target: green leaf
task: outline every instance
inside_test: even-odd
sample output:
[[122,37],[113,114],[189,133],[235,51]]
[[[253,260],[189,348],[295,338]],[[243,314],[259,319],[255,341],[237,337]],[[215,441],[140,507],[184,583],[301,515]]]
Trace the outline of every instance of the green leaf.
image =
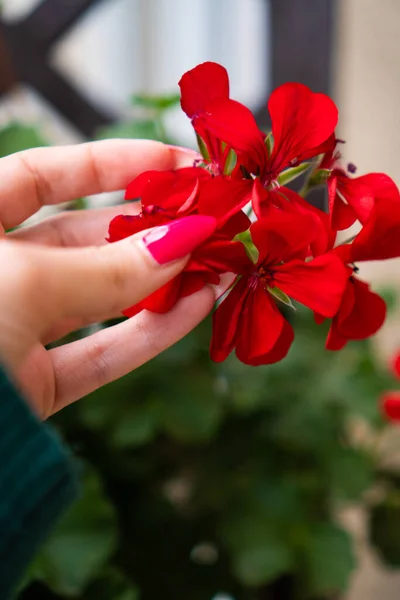
[[156,95],[142,94],[136,94],[131,97],[131,103],[135,106],[161,111],[170,110],[168,109],[174,108],[179,105],[180,101],[180,94],[173,94],[161,96]]
[[81,497],[71,508],[63,518],[45,544],[33,566],[33,577],[43,582],[54,592],[61,595],[75,597],[79,596],[90,582],[100,573],[103,566],[110,557],[116,548],[117,534],[116,516],[113,508],[109,501],[104,496],[99,479],[94,472],[88,472],[85,479],[83,493]]
[[274,139],[272,133],[273,132],[270,132],[265,139],[265,142],[264,142],[267,149],[268,155],[268,157],[270,157],[272,152],[274,143]]
[[312,532],[310,542],[306,552],[306,572],[310,590],[314,596],[333,595],[345,591],[348,585],[349,578],[356,565],[355,559],[352,547],[352,541],[348,533],[334,524],[330,523],[323,523],[316,527]]
[[101,128],[97,133],[96,138],[99,139],[125,138],[132,139],[150,139],[158,141],[161,136],[160,132],[157,126],[157,122],[154,120],[147,119],[149,120],[140,120],[123,122]]
[[117,569],[113,567],[108,567],[100,576],[89,588],[84,595],[83,600],[139,600],[139,591],[126,576]]
[[169,398],[159,403],[159,417],[161,427],[170,435],[179,441],[186,442],[192,444],[210,439],[215,433],[221,420],[221,406],[210,388],[210,380],[203,376],[203,378],[198,374],[195,387],[190,380],[181,379]]
[[253,242],[251,237],[250,230],[245,231],[240,233],[235,236],[234,241],[239,241],[243,243],[245,247],[246,252],[248,256],[252,262],[256,263],[258,259],[259,253],[257,248]]
[[286,185],[304,173],[310,167],[310,163],[305,162],[295,167],[289,168],[282,172],[278,177],[278,183],[282,186]]
[[340,498],[357,500],[367,489],[373,483],[373,466],[370,457],[358,450],[351,448],[340,448],[340,447],[330,452],[327,458],[329,462],[327,476],[332,488],[333,492]]
[[0,158],[13,153],[36,147],[48,145],[36,127],[15,123],[11,123],[0,130]]
[[295,308],[291,300],[287,294],[278,288],[277,287],[271,288],[267,286],[268,291],[277,299],[281,302],[293,309],[295,310]]
[[260,545],[246,548],[234,558],[233,565],[233,569],[236,575],[243,584],[250,586],[257,586],[265,584],[290,571],[292,567],[292,558],[288,547],[286,546],[276,538],[264,539]]
[[400,494],[399,490],[394,490],[386,497],[384,501],[372,509],[370,529],[371,541],[378,551],[384,561],[392,567],[400,568],[400,538],[399,534],[400,528]]
[[124,410],[122,417],[114,427],[111,434],[111,439],[117,447],[133,447],[142,445],[148,443],[154,436],[158,425],[156,412],[153,409],[151,404],[144,404],[130,407]]

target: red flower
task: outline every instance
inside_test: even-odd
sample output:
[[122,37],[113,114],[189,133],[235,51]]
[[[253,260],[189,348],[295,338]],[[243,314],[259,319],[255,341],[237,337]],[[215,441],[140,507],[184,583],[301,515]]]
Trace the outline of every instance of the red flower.
[[[124,315],[130,317],[145,309],[159,313],[165,313],[172,309],[178,300],[199,290],[207,284],[218,284],[220,280],[219,275],[226,272],[233,272],[248,261],[243,245],[239,242],[232,242],[230,238],[217,230],[209,239],[194,250],[188,263],[183,272],[140,303],[123,311]],[[164,224],[176,218],[162,208],[154,206],[144,207],[141,214],[136,216],[119,215],[110,222],[108,241],[112,243],[148,228]]]
[[[229,79],[226,69],[217,63],[205,62],[184,74],[179,83],[181,90],[181,105],[183,110],[191,119],[196,132],[207,148],[212,172],[217,175],[224,174],[225,166],[232,146],[219,131],[214,132],[212,123],[208,124],[203,118],[208,115],[227,99],[233,106],[239,120],[243,120],[243,129],[249,126],[253,127],[254,118],[245,107],[229,99]],[[251,119],[247,118],[249,112]],[[258,133],[261,139],[261,132]]]
[[351,276],[348,281],[346,289],[338,312],[333,319],[326,343],[326,348],[330,350],[339,350],[343,348],[349,340],[360,340],[365,339],[373,335],[380,329],[384,322],[386,317],[386,305],[383,299],[377,294],[371,291],[369,285],[356,277]]
[[228,296],[215,311],[213,319],[213,335],[211,347],[211,357],[218,362],[224,360],[234,348],[239,359],[246,364],[255,365],[272,363],[282,359],[288,351],[293,340],[292,328],[277,308],[272,293],[275,289],[327,316],[335,314],[339,306],[346,283],[347,275],[342,263],[333,253],[326,254],[308,262],[304,260],[314,233],[315,222],[308,215],[288,214],[278,210],[267,219],[258,221],[250,227],[252,239],[259,252],[259,257],[256,266],[249,261],[238,282]]
[[393,422],[400,423],[400,391],[388,391],[382,396],[381,403],[382,411],[384,416],[389,420]]
[[400,378],[400,352],[398,352],[393,361],[393,365],[392,366],[394,375],[399,378]]
[[[268,103],[272,124],[273,147],[270,157],[264,141],[264,135],[260,131],[252,114],[246,107],[228,97],[228,88],[226,84],[226,71],[222,72],[215,63],[204,63],[184,75],[180,82],[182,95],[182,107],[191,119],[194,127],[199,136],[203,138],[208,147],[212,146],[217,148],[213,155],[213,160],[218,163],[219,174],[223,166],[220,159],[222,147],[225,152],[233,148],[238,158],[235,176],[240,176],[240,166],[245,167],[246,171],[260,178],[262,185],[268,187],[286,167],[299,163],[326,150],[330,141],[338,119],[337,110],[332,100],[324,94],[316,94],[302,84],[288,83],[281,86],[272,93]],[[213,95],[209,90],[213,84],[219,92]],[[247,183],[248,189],[252,188],[253,182],[248,178]],[[196,103],[195,97],[202,99]]]
[[[383,415],[391,421],[396,422],[400,422],[400,390],[398,391],[389,391],[382,395],[381,402],[381,406]],[[393,373],[396,378],[400,379],[400,351],[394,358],[391,365]]]
[[254,212],[258,218],[268,218],[271,212],[278,208],[285,212],[306,214],[309,218],[314,220],[314,230],[315,237],[310,243],[310,255],[316,256],[325,252],[333,247],[335,240],[337,234],[330,229],[328,215],[314,206],[310,205],[307,201],[294,191],[284,186],[268,190],[261,185],[260,181],[256,178],[253,188],[252,201]]
[[331,225],[334,230],[343,230],[348,228],[357,220],[364,224],[368,218],[377,199],[399,200],[399,193],[396,185],[387,175],[380,173],[373,173],[355,178],[350,178],[342,169],[334,169],[328,180],[329,211],[331,220]]
[[212,177],[206,170],[198,167],[189,167],[171,171],[162,172],[158,171],[146,171],[135,178],[128,186],[125,195],[125,200],[141,199],[142,206],[162,206],[163,210],[182,216],[189,214],[195,209],[200,185],[200,183]]
[[[326,347],[331,350],[338,350],[344,347],[349,340],[358,340],[367,338],[376,333],[384,323],[386,316],[386,306],[384,300],[378,295],[369,289],[369,285],[352,275],[349,280],[339,311],[332,321],[331,327],[327,340]],[[400,256],[400,203],[398,199],[387,199],[377,198],[370,215],[362,229],[352,243],[338,247],[335,251],[345,263],[350,264],[361,261],[389,259]]]

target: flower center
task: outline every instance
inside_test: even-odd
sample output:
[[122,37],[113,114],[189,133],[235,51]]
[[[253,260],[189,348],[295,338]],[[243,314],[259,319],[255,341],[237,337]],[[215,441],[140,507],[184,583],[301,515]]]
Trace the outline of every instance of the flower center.
[[257,276],[260,282],[265,286],[272,287],[270,288],[275,287],[274,278],[273,274],[271,271],[267,270],[263,267],[259,267],[258,270]]

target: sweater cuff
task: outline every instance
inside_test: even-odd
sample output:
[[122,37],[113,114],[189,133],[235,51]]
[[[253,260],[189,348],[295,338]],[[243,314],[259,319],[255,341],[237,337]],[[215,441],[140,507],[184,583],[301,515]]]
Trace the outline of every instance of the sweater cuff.
[[19,582],[39,545],[49,532],[57,519],[76,496],[78,488],[76,475],[68,454],[62,445],[55,432],[39,421],[2,371],[0,370],[0,563],[0,598],[7,597],[14,585]]

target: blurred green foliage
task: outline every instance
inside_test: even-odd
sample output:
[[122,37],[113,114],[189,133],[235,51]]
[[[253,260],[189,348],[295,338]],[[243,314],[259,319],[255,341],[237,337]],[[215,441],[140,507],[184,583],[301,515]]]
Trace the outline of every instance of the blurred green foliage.
[[[393,524],[400,523],[400,478],[382,471],[371,444],[361,443],[354,431],[355,424],[377,440],[384,428],[378,409],[378,395],[394,384],[389,375],[377,365],[369,343],[354,343],[338,354],[323,351],[327,326],[316,326],[310,313],[300,307],[287,312],[296,330],[296,340],[286,360],[273,366],[252,368],[239,363],[234,356],[218,366],[210,361],[208,351],[211,326],[209,318],[184,340],[143,367],[62,411],[51,419],[82,463],[83,494],[68,512],[36,557],[19,598],[53,600],[73,598],[81,600],[212,600],[223,594],[235,600],[331,600],[346,589],[356,564],[351,536],[338,525],[337,512],[349,503],[364,504],[372,516],[372,538],[389,564],[400,565],[400,535]],[[99,137],[144,137],[172,141],[164,126],[164,112],[177,104],[177,97],[157,98],[138,96],[132,102],[143,111],[141,117],[99,132]],[[1,153],[40,141],[14,125],[0,133]],[[366,490],[390,480],[390,486],[372,511],[366,502]]]
[[35,147],[48,145],[37,127],[31,125],[27,125],[16,122],[12,122],[0,128],[0,158],[12,153]]

